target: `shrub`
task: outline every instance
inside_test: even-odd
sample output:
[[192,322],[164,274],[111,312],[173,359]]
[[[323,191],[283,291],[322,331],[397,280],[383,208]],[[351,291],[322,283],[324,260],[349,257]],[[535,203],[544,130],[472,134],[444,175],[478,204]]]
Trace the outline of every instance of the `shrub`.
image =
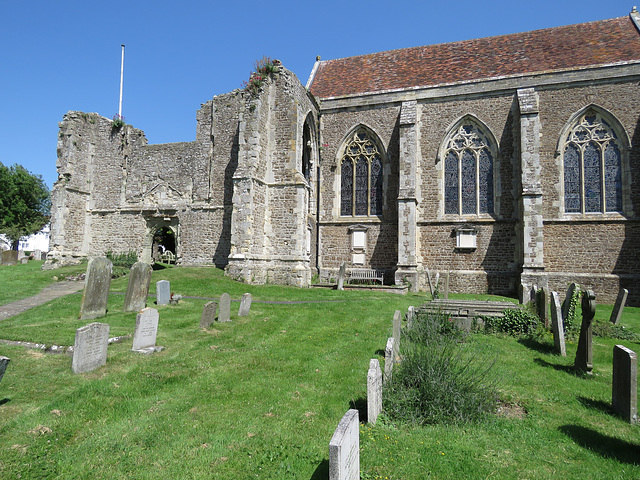
[[513,336],[526,335],[530,335],[534,333],[539,323],[539,319],[537,315],[525,309],[509,309],[504,311],[503,317],[485,317],[485,332],[490,333],[506,333]]
[[414,322],[414,327],[406,332],[401,346],[402,362],[394,367],[393,376],[384,386],[384,411],[390,419],[420,425],[439,423],[463,423],[475,421],[494,411],[497,403],[497,395],[492,370],[495,360],[488,361],[488,356],[478,350],[475,344],[460,341],[455,335],[443,334],[442,316],[429,316],[421,315]]
[[593,335],[605,338],[610,338],[637,342],[640,341],[640,335],[627,329],[623,325],[617,324],[613,324],[609,322],[593,322],[592,327],[592,333]]
[[129,273],[130,268],[138,261],[136,252],[132,251],[124,253],[119,253],[117,254],[111,251],[107,251],[105,255],[113,264],[112,274],[112,278],[115,278],[123,276]]

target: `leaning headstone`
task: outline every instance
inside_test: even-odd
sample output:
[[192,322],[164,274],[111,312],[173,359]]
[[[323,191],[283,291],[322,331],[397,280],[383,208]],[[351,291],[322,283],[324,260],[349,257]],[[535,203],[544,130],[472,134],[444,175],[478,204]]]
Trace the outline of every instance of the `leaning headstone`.
[[341,291],[344,290],[344,282],[346,270],[346,264],[347,263],[343,262],[339,269],[338,278],[337,290]]
[[223,322],[228,322],[231,320],[230,315],[230,297],[228,293],[223,293],[220,298],[219,305],[218,321]]
[[0,356],[0,381],[1,381],[3,377],[7,367],[10,361],[10,358],[4,356]]
[[217,312],[217,302],[213,301],[209,301],[204,305],[201,317],[200,324],[200,328],[208,328],[215,320]]
[[146,307],[147,298],[150,285],[152,270],[151,266],[143,262],[137,262],[131,267],[128,285],[123,308],[125,312],[139,311]]
[[391,380],[392,372],[395,359],[394,355],[395,351],[395,340],[393,337],[389,337],[387,342],[385,350],[385,362],[384,381],[386,382]]
[[252,295],[249,293],[245,293],[242,297],[238,313],[238,316],[245,316],[249,314],[250,309],[252,301]]
[[552,299],[551,302],[551,306],[552,328],[554,340],[554,348],[555,352],[563,356],[566,356],[566,351],[562,313],[558,292],[552,291],[551,294]]
[[617,297],[616,303],[615,303],[610,320],[611,323],[616,324],[620,321],[625,304],[627,299],[628,293],[628,289],[621,288]]
[[81,304],[80,319],[87,320],[102,317],[106,315],[107,304],[112,272],[112,262],[105,257],[98,257],[90,260],[88,264],[84,289]]
[[6,250],[1,252],[1,264],[4,265],[16,265],[18,262],[18,252],[14,250]]
[[413,327],[413,322],[415,318],[415,307],[413,306],[409,306],[407,311],[406,318],[407,324],[407,328],[410,329]]
[[329,447],[329,480],[360,480],[359,443],[359,412],[355,409],[349,409],[341,420],[331,439]]
[[537,312],[540,319],[544,323],[545,327],[549,327],[549,293],[548,288],[543,287],[538,290],[537,296],[538,296],[536,304],[537,304]]
[[570,312],[569,311],[571,303],[571,300],[575,292],[580,290],[580,285],[576,283],[572,283],[569,287],[567,291],[566,296],[562,304],[562,318],[567,320]]
[[592,321],[596,311],[595,295],[593,291],[589,290],[583,293],[582,302],[582,323],[578,346],[575,359],[574,368],[578,371],[592,375],[593,363],[592,328]]
[[382,410],[382,371],[378,359],[371,359],[367,377],[367,419],[368,423],[375,424],[378,416]]
[[171,295],[170,282],[167,280],[161,280],[156,283],[156,295],[157,299],[156,304],[159,305],[168,305],[171,299]]
[[157,310],[152,308],[144,308],[137,314],[136,323],[133,341],[132,351],[143,353],[152,353],[161,350],[161,347],[156,347],[156,342],[159,319],[159,314]]
[[637,354],[633,351],[621,345],[615,345],[613,353],[613,372],[612,395],[612,408],[632,424],[638,423],[637,406]]
[[393,356],[395,362],[399,356],[399,349],[401,333],[401,329],[402,315],[400,310],[396,310],[394,314],[393,321],[393,336],[395,340],[394,345],[394,349]]
[[105,364],[107,357],[107,351],[109,335],[109,324],[95,322],[76,330],[75,340],[73,349],[72,366],[73,373],[84,373],[89,372]]

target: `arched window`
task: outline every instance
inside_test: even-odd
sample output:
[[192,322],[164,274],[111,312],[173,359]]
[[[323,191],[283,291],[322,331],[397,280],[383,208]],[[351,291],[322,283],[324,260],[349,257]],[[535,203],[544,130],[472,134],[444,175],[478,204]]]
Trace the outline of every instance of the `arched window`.
[[341,160],[341,206],[340,210],[342,216],[362,216],[381,215],[383,204],[383,176],[382,151],[374,135],[361,127],[347,141]]
[[492,143],[477,123],[470,119],[465,119],[449,135],[444,147],[444,214],[459,214],[466,215],[493,214],[494,210],[493,171],[494,167]]
[[579,118],[575,125],[569,132],[564,141],[563,157],[564,175],[564,200],[566,213],[622,212],[622,148],[614,130],[608,122],[595,109],[590,109]]
[[302,173],[307,182],[311,182],[312,154],[312,150],[311,121],[310,116],[308,116],[304,123],[303,128],[302,160]]

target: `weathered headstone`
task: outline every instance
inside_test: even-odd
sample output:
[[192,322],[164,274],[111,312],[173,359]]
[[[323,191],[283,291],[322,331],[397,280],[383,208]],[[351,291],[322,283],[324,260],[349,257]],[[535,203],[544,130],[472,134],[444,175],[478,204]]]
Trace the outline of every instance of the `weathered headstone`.
[[395,359],[394,355],[395,349],[394,345],[396,340],[392,337],[389,337],[385,349],[385,362],[384,381],[386,382],[390,380],[392,376],[393,367]]
[[24,257],[20,258],[20,264],[28,264],[29,261],[29,257]]
[[73,373],[83,373],[91,371],[105,364],[107,357],[107,351],[109,335],[109,324],[95,322],[76,330],[72,361],[72,369]]
[[448,299],[449,291],[450,271],[447,271],[445,275],[444,294],[444,299]]
[[378,416],[382,410],[382,371],[378,359],[371,359],[367,377],[367,419],[370,424],[375,424]]
[[238,313],[238,316],[245,316],[249,314],[250,309],[252,301],[252,295],[249,293],[245,293],[242,297]]
[[22,258],[28,257],[27,256],[24,251],[25,250],[19,250],[18,253],[18,258],[19,262]]
[[359,414],[357,409],[349,409],[341,420],[331,439],[329,447],[329,480],[360,480],[359,443]]
[[132,351],[143,353],[152,353],[160,349],[155,346],[156,342],[159,319],[159,314],[157,310],[152,308],[144,308],[137,314],[136,323],[133,341]]
[[538,290],[537,307],[537,312],[540,319],[544,323],[545,327],[549,327],[549,293],[548,288],[543,287]]
[[566,350],[564,334],[564,328],[562,315],[562,311],[559,299],[558,293],[552,290],[551,295],[552,299],[551,302],[551,306],[552,328],[554,340],[554,348],[555,352],[561,354],[562,356],[566,356]]
[[4,265],[16,265],[18,262],[18,252],[14,250],[6,250],[1,252],[1,264]]
[[431,277],[429,268],[426,268],[427,277],[431,295],[432,295],[432,299],[434,296],[434,288]]
[[410,329],[413,327],[413,322],[415,318],[415,307],[413,306],[409,306],[407,311],[406,318],[407,324],[407,328]]
[[220,298],[219,305],[218,321],[223,322],[228,322],[231,320],[230,315],[230,297],[228,293],[223,293]]
[[80,319],[85,320],[93,319],[105,316],[106,312],[112,271],[112,262],[105,257],[98,257],[90,260],[88,264],[86,275],[85,286],[83,292],[81,304]]
[[628,289],[621,288],[617,297],[616,302],[614,306],[610,320],[611,323],[616,324],[620,321],[625,304],[627,299],[628,293]]
[[638,423],[637,406],[637,354],[633,351],[621,345],[615,345],[613,352],[613,371],[612,394],[612,408],[631,423]]
[[131,267],[128,285],[123,308],[124,312],[139,311],[146,307],[147,298],[150,286],[152,270],[151,266],[143,262],[137,262]]
[[576,283],[572,283],[569,287],[567,291],[566,296],[562,304],[562,318],[567,320],[569,316],[569,311],[571,303],[571,299],[576,291],[580,291],[580,285]]
[[171,293],[170,282],[167,280],[161,280],[156,283],[156,295],[157,299],[156,304],[159,305],[169,305],[171,298]]
[[35,249],[32,254],[35,261],[36,260],[41,260],[42,258],[42,251],[39,249]]
[[205,303],[202,313],[200,323],[200,328],[207,328],[215,321],[217,313],[217,301],[212,301]]
[[397,361],[399,354],[399,347],[400,343],[401,331],[402,315],[400,310],[395,310],[393,321],[393,336],[395,340],[394,345],[394,350],[393,355],[394,361]]
[[582,302],[582,322],[580,336],[574,364],[574,368],[578,371],[592,375],[593,363],[592,328],[592,322],[596,308],[595,295],[593,291],[589,290],[583,293]]
[[439,296],[440,288],[439,290],[440,273],[438,272],[436,272],[436,274],[434,282],[434,291],[436,294],[436,296]]
[[10,358],[4,356],[0,356],[0,381],[1,381],[3,377],[8,365],[10,361]]
[[344,282],[346,271],[346,264],[347,263],[343,262],[340,267],[338,275],[338,279],[337,290],[341,290],[340,291],[344,290]]

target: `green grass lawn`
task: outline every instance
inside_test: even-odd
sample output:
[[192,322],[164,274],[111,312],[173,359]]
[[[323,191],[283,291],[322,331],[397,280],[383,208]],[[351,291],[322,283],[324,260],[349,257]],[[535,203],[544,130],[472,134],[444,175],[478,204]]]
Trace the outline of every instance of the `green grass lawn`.
[[[366,409],[366,377],[370,358],[382,359],[395,310],[420,305],[430,298],[424,294],[393,294],[247,285],[231,281],[215,268],[171,268],[154,272],[151,293],[157,280],[170,279],[172,292],[184,295],[215,298],[227,291],[235,301],[248,291],[255,299],[248,317],[236,317],[239,302],[232,302],[232,322],[201,330],[198,323],[205,299],[186,299],[176,306],[160,306],[158,344],[166,347],[162,353],[147,356],[131,353],[131,340],[109,346],[108,363],[91,374],[72,375],[70,357],[0,345],[0,354],[12,358],[0,388],[0,478],[185,479],[328,479],[328,444],[341,416],[350,408]],[[640,430],[610,413],[612,348],[618,342],[638,352],[637,342],[594,338],[594,377],[577,377],[571,370],[577,344],[568,342],[566,359],[553,354],[551,335],[532,340],[476,335],[471,340],[499,354],[497,368],[502,399],[527,411],[523,418],[497,417],[475,425],[414,427],[381,420],[375,427],[361,424],[361,470],[363,479],[471,479],[640,478]],[[70,295],[0,323],[0,338],[72,345],[76,328],[89,322],[78,320],[81,295]],[[127,278],[113,280],[107,316],[99,320],[111,324],[111,336],[133,334],[135,314],[121,312]],[[23,290],[36,291],[51,280],[51,272],[12,273],[24,266],[0,267],[3,292],[20,280]],[[640,333],[640,309],[626,307],[623,321],[628,328]],[[612,307],[599,306],[595,318],[607,320]],[[281,304],[277,301],[322,301],[318,303]]]

